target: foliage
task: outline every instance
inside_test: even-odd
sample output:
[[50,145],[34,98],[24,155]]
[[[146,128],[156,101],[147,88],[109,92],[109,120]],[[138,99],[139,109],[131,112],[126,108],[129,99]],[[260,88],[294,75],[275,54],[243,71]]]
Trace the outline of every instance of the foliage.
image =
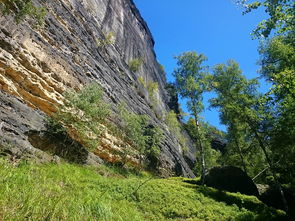
[[[199,135],[200,133],[203,138],[204,136],[203,142],[203,146],[205,154],[204,155],[205,157],[206,167],[209,168],[220,165],[220,162],[221,154],[219,151],[212,149],[211,144],[211,140],[207,135],[209,132],[209,125],[206,125],[208,124],[202,122],[200,125],[201,125],[199,129]],[[185,125],[186,130],[195,143],[196,142],[197,142],[198,137],[197,136],[197,128],[195,120],[192,118],[190,118]],[[201,164],[197,163],[195,166],[194,171],[197,175],[201,175],[202,171]],[[200,149],[197,150],[200,152]]]
[[167,83],[165,88],[167,91],[169,96],[169,100],[168,105],[170,109],[174,111],[177,115],[178,118],[182,117],[180,115],[180,107],[178,101],[178,95],[176,87],[173,83]]
[[143,60],[140,58],[136,58],[131,60],[130,60],[128,64],[129,68],[132,72],[136,72],[139,71],[139,70],[143,63]]
[[42,26],[44,24],[46,13],[46,9],[43,7],[37,7],[33,4],[32,0],[1,0],[0,3],[0,7],[1,11],[5,14],[14,14],[16,22],[19,23],[23,21],[27,16],[31,18],[36,22],[38,26]]
[[136,114],[131,112],[126,109],[125,104],[121,104],[119,108],[120,112],[120,118],[122,121],[122,129],[125,135],[125,138],[129,140],[136,149],[142,154],[144,153],[146,145],[147,139],[148,138],[145,134],[146,129],[148,125],[148,118],[146,115],[142,115]]
[[166,119],[165,121],[168,127],[170,132],[175,136],[182,148],[182,150],[186,150],[187,148],[187,141],[183,134],[182,129],[183,131],[183,129],[179,121],[178,122],[177,114],[172,110],[166,114]]
[[147,87],[147,88],[149,95],[149,99],[150,97],[152,107],[155,107],[158,103],[159,102],[157,97],[158,91],[159,93],[159,88],[158,83],[153,81],[149,81]]
[[254,197],[217,191],[211,188],[202,187],[182,182],[182,179],[159,179],[143,176],[136,177],[130,174],[121,175],[117,171],[103,166],[95,168],[66,164],[48,164],[42,165],[22,163],[16,168],[1,158],[0,163],[0,219],[10,221],[25,217],[29,220],[112,220],[158,220],[178,220],[182,219],[193,220],[273,220],[284,216],[284,213],[267,207]]
[[219,109],[221,122],[226,125],[228,130],[227,137],[228,143],[224,160],[228,163],[234,163],[235,166],[241,166],[246,173],[253,177],[261,170],[263,170],[266,166],[266,159],[263,151],[259,148],[265,148],[265,146],[260,146],[260,141],[265,139],[265,134],[259,132],[262,130],[264,120],[268,119],[264,112],[263,108],[261,109],[263,105],[260,94],[258,94],[257,89],[258,83],[256,79],[249,80],[244,76],[243,76],[238,64],[231,60],[226,65],[222,64],[216,65],[214,69],[213,84],[212,84],[217,97],[210,100],[211,106]]
[[158,168],[160,161],[160,156],[161,152],[160,147],[162,141],[164,137],[163,131],[157,126],[149,126],[146,131],[147,140],[145,154],[146,154],[146,158],[149,160],[149,164],[148,166],[153,169],[158,169]]
[[263,7],[265,11],[269,16],[269,18],[260,22],[256,28],[253,33],[257,38],[264,37],[268,37],[271,33],[272,30],[275,30],[279,34],[287,33],[294,30],[295,20],[295,12],[294,14],[295,6],[295,2],[292,0],[275,0],[277,1],[269,0],[263,0],[255,1],[251,3],[247,0],[237,0],[238,3],[242,5],[245,9],[244,13],[248,13],[258,8]]
[[138,79],[139,83],[145,88],[147,89],[150,101],[150,104],[152,108],[156,107],[158,105],[159,101],[157,95],[159,92],[159,87],[158,83],[154,81],[148,81],[147,83],[141,75]]
[[199,55],[195,52],[186,52],[181,55],[176,57],[177,61],[178,68],[176,68],[173,74],[176,79],[175,85],[178,92],[181,97],[185,98],[189,98],[187,106],[190,112],[191,111],[193,115],[198,114],[203,110],[202,95],[206,90],[208,86],[207,83],[207,74],[206,67],[202,66],[202,63],[208,59],[202,54]]
[[131,144],[133,146],[138,150],[140,154],[144,156],[144,158],[150,161],[150,164],[154,163],[155,168],[158,164],[158,160],[160,155],[160,149],[159,147],[163,138],[163,134],[162,130],[158,127],[149,124],[149,120],[148,116],[136,114],[128,111],[123,103],[119,106],[120,112],[120,117],[122,121],[122,130],[125,134],[124,136]]
[[110,112],[109,107],[103,100],[101,87],[96,83],[94,83],[84,87],[80,92],[70,91],[65,94],[65,98],[64,105],[62,105],[56,113],[52,116],[52,120],[48,122],[50,126],[55,132],[57,134],[64,134],[65,131],[72,136],[72,138],[82,143],[86,147],[90,150],[92,150],[96,148],[98,144],[98,137],[101,133],[103,129],[101,124],[105,122],[107,117]]
[[137,78],[139,79],[138,80],[141,85],[146,88],[147,86],[147,85],[143,77],[141,76]]
[[260,62],[261,66],[261,73],[267,80],[273,84],[272,93],[274,93],[279,100],[283,99],[288,96],[290,96],[295,100],[295,77],[294,73],[295,67],[295,32],[286,36],[278,36],[268,40],[261,44],[259,52],[260,52],[261,58]]
[[295,74],[294,76],[295,68],[295,32],[295,2],[291,0],[279,0],[275,1],[269,0],[265,0],[255,1],[249,4],[246,0],[238,1],[246,7],[245,14],[260,7],[264,7],[266,12],[270,18],[261,22],[254,31],[254,35],[259,38],[264,37],[269,39],[262,41],[259,50],[261,57],[260,61],[261,69],[261,74],[272,84],[272,88],[264,97],[264,114],[269,116],[264,121],[262,129],[266,135],[263,141],[267,144],[269,151],[270,159],[274,164],[272,170],[276,171],[276,176],[278,176],[280,181],[286,183],[295,183],[293,178],[295,173],[293,160],[295,156],[294,150],[295,148],[295,142],[294,138],[295,132],[295,122],[294,118],[295,100]]
[[107,46],[114,44],[114,34],[113,32],[109,32],[109,33],[103,35],[103,38],[101,38],[97,39],[97,43],[98,47],[105,48]]
[[175,84],[178,94],[184,98],[188,99],[187,104],[188,109],[194,117],[196,124],[196,134],[198,146],[200,150],[200,159],[202,171],[202,175],[201,178],[203,184],[204,182],[206,166],[205,163],[204,139],[203,135],[200,131],[199,126],[199,115],[203,109],[203,94],[208,88],[208,82],[209,76],[206,70],[207,68],[201,64],[208,59],[202,54],[199,55],[195,52],[186,52],[176,57],[178,67],[174,71],[174,75],[176,79]]
[[[275,168],[276,172],[279,176],[280,181],[286,183],[293,183],[295,182],[293,178],[295,174],[293,159],[295,155],[294,151],[295,147],[295,120],[294,116],[295,102],[295,64],[295,36],[294,31],[289,31],[287,34],[273,37],[273,38],[261,43],[260,50],[261,58],[260,62],[261,66],[261,73],[268,81],[272,83],[272,87],[266,97],[266,111],[271,117],[266,126],[269,135],[268,142],[270,147],[273,160],[276,163]],[[283,159],[285,163],[281,163]]]

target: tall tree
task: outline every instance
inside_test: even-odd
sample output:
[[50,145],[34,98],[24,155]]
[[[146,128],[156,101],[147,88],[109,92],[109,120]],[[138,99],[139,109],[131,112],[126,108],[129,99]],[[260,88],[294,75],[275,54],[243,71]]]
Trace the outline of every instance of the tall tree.
[[257,80],[248,80],[243,76],[238,64],[233,61],[229,61],[227,65],[222,64],[218,65],[214,68],[214,81],[213,85],[217,94],[217,98],[211,100],[212,106],[220,108],[222,122],[231,127],[235,124],[238,126],[245,125],[250,134],[257,142],[263,153],[267,163],[276,183],[279,187],[284,205],[287,211],[288,207],[276,172],[275,164],[272,157],[271,149],[269,143],[269,133],[265,129],[265,122],[269,122],[272,120],[269,116],[262,104],[263,98],[257,92]]
[[179,94],[183,98],[187,99],[187,106],[189,111],[194,118],[196,126],[196,134],[198,145],[200,150],[201,174],[201,183],[204,184],[205,178],[206,166],[205,159],[204,142],[204,138],[200,130],[199,118],[200,118],[199,114],[201,113],[204,108],[203,101],[203,93],[206,91],[208,83],[208,76],[207,67],[203,66],[203,62],[207,60],[206,56],[202,54],[198,54],[195,52],[186,52],[176,57],[177,61],[177,67],[174,71],[174,75],[176,79],[175,85]]
[[[261,43],[259,50],[261,57],[260,62],[261,68],[260,72],[262,76],[272,84],[272,88],[265,97],[267,101],[267,113],[271,116],[271,120],[266,123],[269,133],[268,139],[272,153],[273,162],[278,162],[275,169],[279,172],[281,182],[294,184],[295,180],[293,178],[295,175],[294,163],[295,151],[295,66],[295,0],[258,0],[251,3],[246,0],[238,0],[245,8],[245,14],[257,8],[263,7],[269,16],[267,20],[263,21],[255,28],[254,35],[259,38],[266,37]],[[285,163],[280,163],[283,158]]]
[[255,79],[251,80],[248,80],[243,76],[238,64],[234,61],[230,60],[227,65],[221,64],[215,66],[213,71],[214,71],[212,87],[217,95],[217,97],[210,100],[212,107],[219,108],[221,123],[227,126],[229,145],[228,143],[228,148],[232,147],[234,148],[233,152],[237,153],[240,159],[240,164],[245,172],[248,173],[245,152],[249,148],[255,143],[247,122],[249,119],[258,118],[258,114],[254,109],[258,97],[257,90],[258,83]]

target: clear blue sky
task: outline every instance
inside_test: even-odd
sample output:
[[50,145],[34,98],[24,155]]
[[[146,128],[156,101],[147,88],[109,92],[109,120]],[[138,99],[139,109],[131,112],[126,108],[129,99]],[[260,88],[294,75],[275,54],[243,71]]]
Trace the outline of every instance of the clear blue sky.
[[[261,11],[256,11],[246,15],[242,16],[242,9],[237,7],[233,0],[134,0],[134,1],[148,25],[156,42],[155,49],[158,61],[165,66],[168,81],[174,81],[171,74],[176,66],[176,61],[173,57],[187,51],[194,51],[205,54],[208,58],[207,64],[211,67],[219,63],[224,63],[229,59],[234,59],[239,63],[245,75],[249,78],[258,77],[257,72],[260,66],[256,65],[259,58],[257,50],[258,46],[258,40],[252,40],[250,33],[259,22],[267,16]],[[207,122],[225,131],[225,127],[220,124],[217,110],[211,110],[206,109],[202,115]],[[205,104],[208,108],[207,100],[214,95],[208,93],[205,97]],[[263,82],[261,91],[266,91],[268,86]],[[184,111],[185,102],[181,102]]]

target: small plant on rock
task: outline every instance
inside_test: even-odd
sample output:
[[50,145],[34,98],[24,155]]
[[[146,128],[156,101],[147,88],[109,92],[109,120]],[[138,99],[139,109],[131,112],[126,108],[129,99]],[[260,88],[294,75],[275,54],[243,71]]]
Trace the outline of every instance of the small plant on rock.
[[105,48],[107,46],[114,44],[114,33],[112,32],[108,32],[110,33],[105,33],[103,37],[104,38],[101,38],[97,39],[97,43],[98,47]]
[[151,81],[149,83],[148,81],[147,89],[149,93],[149,99],[150,97],[152,107],[155,107],[158,103],[159,102],[157,97],[158,91],[159,90],[158,87],[159,87],[157,82]]
[[128,64],[129,68],[132,72],[136,72],[139,71],[140,68],[143,63],[143,60],[140,58],[136,58],[131,60],[130,60]]
[[45,8],[43,7],[37,7],[33,4],[32,0],[1,0],[0,3],[0,8],[1,12],[5,15],[10,14],[14,14],[16,22],[19,23],[23,21],[26,17],[30,17],[31,18],[35,21],[37,26],[41,26],[44,24],[46,13],[47,13]]

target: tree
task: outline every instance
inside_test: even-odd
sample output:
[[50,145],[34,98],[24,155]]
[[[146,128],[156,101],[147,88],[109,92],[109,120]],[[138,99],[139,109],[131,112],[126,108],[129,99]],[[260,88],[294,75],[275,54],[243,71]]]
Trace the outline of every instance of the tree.
[[[294,115],[295,111],[295,2],[292,0],[262,0],[253,2],[249,4],[247,0],[239,0],[238,2],[243,4],[245,8],[245,14],[260,7],[264,7],[266,12],[270,17],[266,20],[261,22],[254,31],[255,36],[259,38],[264,37],[268,39],[262,41],[259,50],[261,56],[260,63],[261,67],[260,74],[273,85],[270,91],[265,95],[266,105],[265,109],[271,120],[266,123],[269,136],[268,141],[272,154],[273,161],[276,162],[276,171],[279,172],[281,182],[288,183],[295,183],[294,177],[295,173],[293,160],[295,156],[295,119]],[[283,158],[285,163],[280,163]]]
[[[275,162],[273,161],[271,149],[269,143],[269,131],[265,130],[265,121],[267,126],[270,121],[271,123],[273,118],[269,117],[268,112],[266,112],[263,103],[264,97],[263,97],[257,93],[257,87],[258,83],[257,80],[248,80],[243,76],[238,64],[233,61],[229,61],[227,65],[222,64],[218,65],[214,68],[214,81],[213,85],[216,93],[217,93],[217,98],[211,100],[212,106],[215,107],[219,107],[221,111],[221,121],[230,127],[236,126],[236,129],[242,125],[244,126],[250,137],[256,141],[261,149],[267,164],[280,191],[285,208],[289,210],[276,172]],[[234,138],[238,141],[238,137]]]
[[[239,159],[234,162],[239,162],[238,165],[241,165],[244,171],[249,174],[246,158],[247,158],[246,153],[251,147],[252,149],[254,143],[252,134],[247,122],[249,119],[258,118],[258,114],[254,109],[258,97],[256,89],[257,89],[258,83],[255,79],[251,80],[248,80],[243,76],[238,64],[234,61],[230,60],[227,65],[221,64],[215,66],[213,71],[214,73],[212,86],[217,97],[210,100],[212,107],[219,108],[221,123],[227,126],[227,140],[228,138],[227,152],[236,153]],[[234,155],[229,157],[234,158]]]
[[200,158],[201,166],[202,170],[201,175],[201,183],[204,184],[205,178],[206,166],[205,159],[204,142],[204,138],[201,132],[200,133],[199,115],[204,108],[202,100],[203,100],[203,93],[207,90],[208,82],[208,74],[206,70],[206,67],[202,66],[202,63],[207,60],[206,56],[202,54],[199,55],[195,52],[186,52],[176,57],[178,67],[174,71],[174,75],[176,79],[175,85],[177,90],[181,97],[187,99],[187,106],[189,110],[193,116],[196,124],[196,135],[201,157]]
[[259,38],[263,37],[267,38],[273,30],[278,34],[288,33],[286,32],[294,31],[295,19],[295,12],[294,14],[295,6],[295,2],[292,0],[265,0],[255,1],[249,4],[249,0],[237,0],[237,3],[243,6],[245,10],[244,9],[244,14],[248,13],[260,7],[264,7],[265,11],[269,16],[269,18],[260,22],[256,28],[253,33],[255,37]]

